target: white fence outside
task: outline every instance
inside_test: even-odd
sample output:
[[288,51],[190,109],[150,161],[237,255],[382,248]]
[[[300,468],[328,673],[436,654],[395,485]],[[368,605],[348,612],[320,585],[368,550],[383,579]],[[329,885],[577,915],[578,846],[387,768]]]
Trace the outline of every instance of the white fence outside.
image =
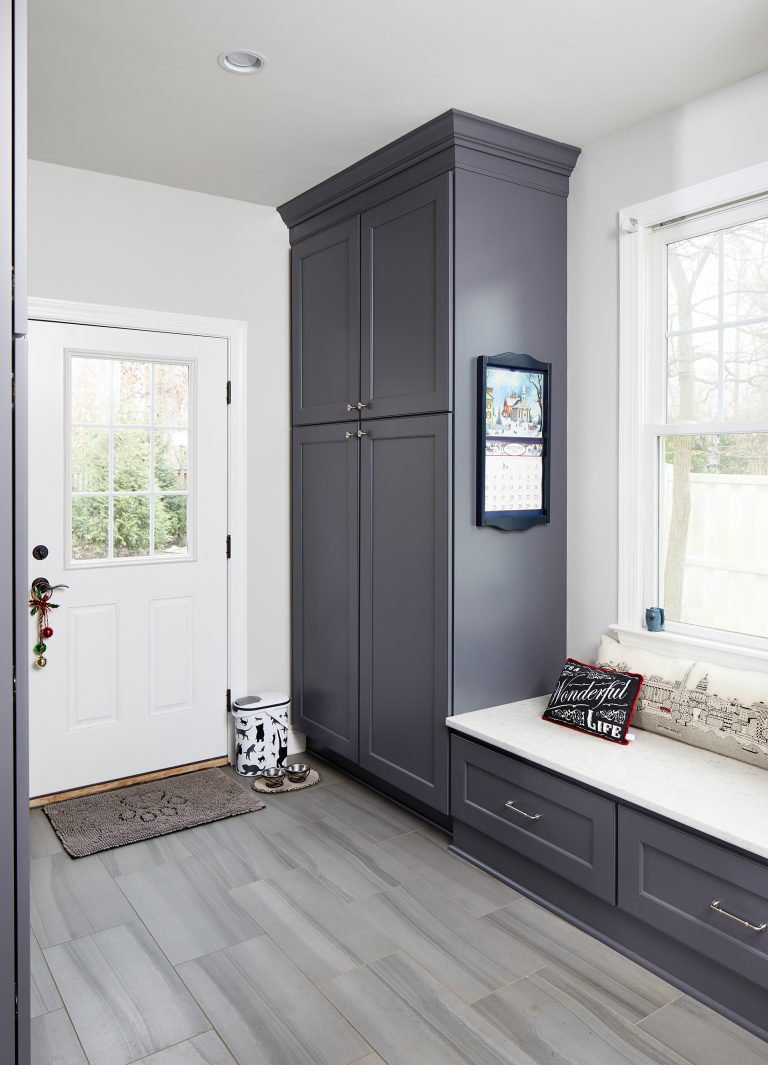
[[[691,489],[691,512],[684,579],[683,609],[680,621],[754,635],[768,637],[768,476],[694,473],[690,475]],[[665,497],[663,511],[668,517],[671,505],[672,465],[665,464]],[[666,557],[667,524],[665,520],[661,545],[661,565]]]

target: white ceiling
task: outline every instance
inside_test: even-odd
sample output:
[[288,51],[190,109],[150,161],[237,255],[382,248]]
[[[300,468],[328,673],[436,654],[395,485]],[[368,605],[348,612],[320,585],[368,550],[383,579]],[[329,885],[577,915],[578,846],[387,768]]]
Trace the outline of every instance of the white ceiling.
[[[768,3],[764,0],[30,0],[30,153],[33,158],[266,204],[278,204],[452,106],[581,146],[768,66]],[[216,63],[219,52],[237,48],[253,48],[267,57],[267,69],[251,78],[227,74]]]

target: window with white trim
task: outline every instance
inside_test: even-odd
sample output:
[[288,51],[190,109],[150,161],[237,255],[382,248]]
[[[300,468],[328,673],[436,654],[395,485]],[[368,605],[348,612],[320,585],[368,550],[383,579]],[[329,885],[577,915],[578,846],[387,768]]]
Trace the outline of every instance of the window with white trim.
[[728,643],[756,646],[768,639],[768,199],[759,199],[647,228],[645,424],[641,428],[647,475],[639,489],[646,528],[643,585],[648,597],[664,607],[666,631]]

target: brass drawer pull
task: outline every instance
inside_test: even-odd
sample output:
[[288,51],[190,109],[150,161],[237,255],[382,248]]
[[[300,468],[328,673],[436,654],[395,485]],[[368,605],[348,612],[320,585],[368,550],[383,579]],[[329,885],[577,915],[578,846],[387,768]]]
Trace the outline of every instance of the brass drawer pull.
[[510,800],[505,803],[506,807],[527,819],[535,821],[541,819],[542,813],[530,814],[517,807],[514,800]]
[[728,912],[721,908],[720,900],[714,900],[711,904],[711,909],[733,921],[755,932],[765,932],[768,928],[768,922],[762,922],[759,926]]

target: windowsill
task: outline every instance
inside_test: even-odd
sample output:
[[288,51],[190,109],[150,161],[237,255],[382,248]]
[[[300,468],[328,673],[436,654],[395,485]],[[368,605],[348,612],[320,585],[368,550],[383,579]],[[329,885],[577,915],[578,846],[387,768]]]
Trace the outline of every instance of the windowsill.
[[651,632],[644,628],[637,626],[616,624],[608,626],[612,633],[624,644],[675,657],[706,661],[732,668],[764,672],[768,673],[768,651],[752,647],[742,647],[703,638],[665,631]]

